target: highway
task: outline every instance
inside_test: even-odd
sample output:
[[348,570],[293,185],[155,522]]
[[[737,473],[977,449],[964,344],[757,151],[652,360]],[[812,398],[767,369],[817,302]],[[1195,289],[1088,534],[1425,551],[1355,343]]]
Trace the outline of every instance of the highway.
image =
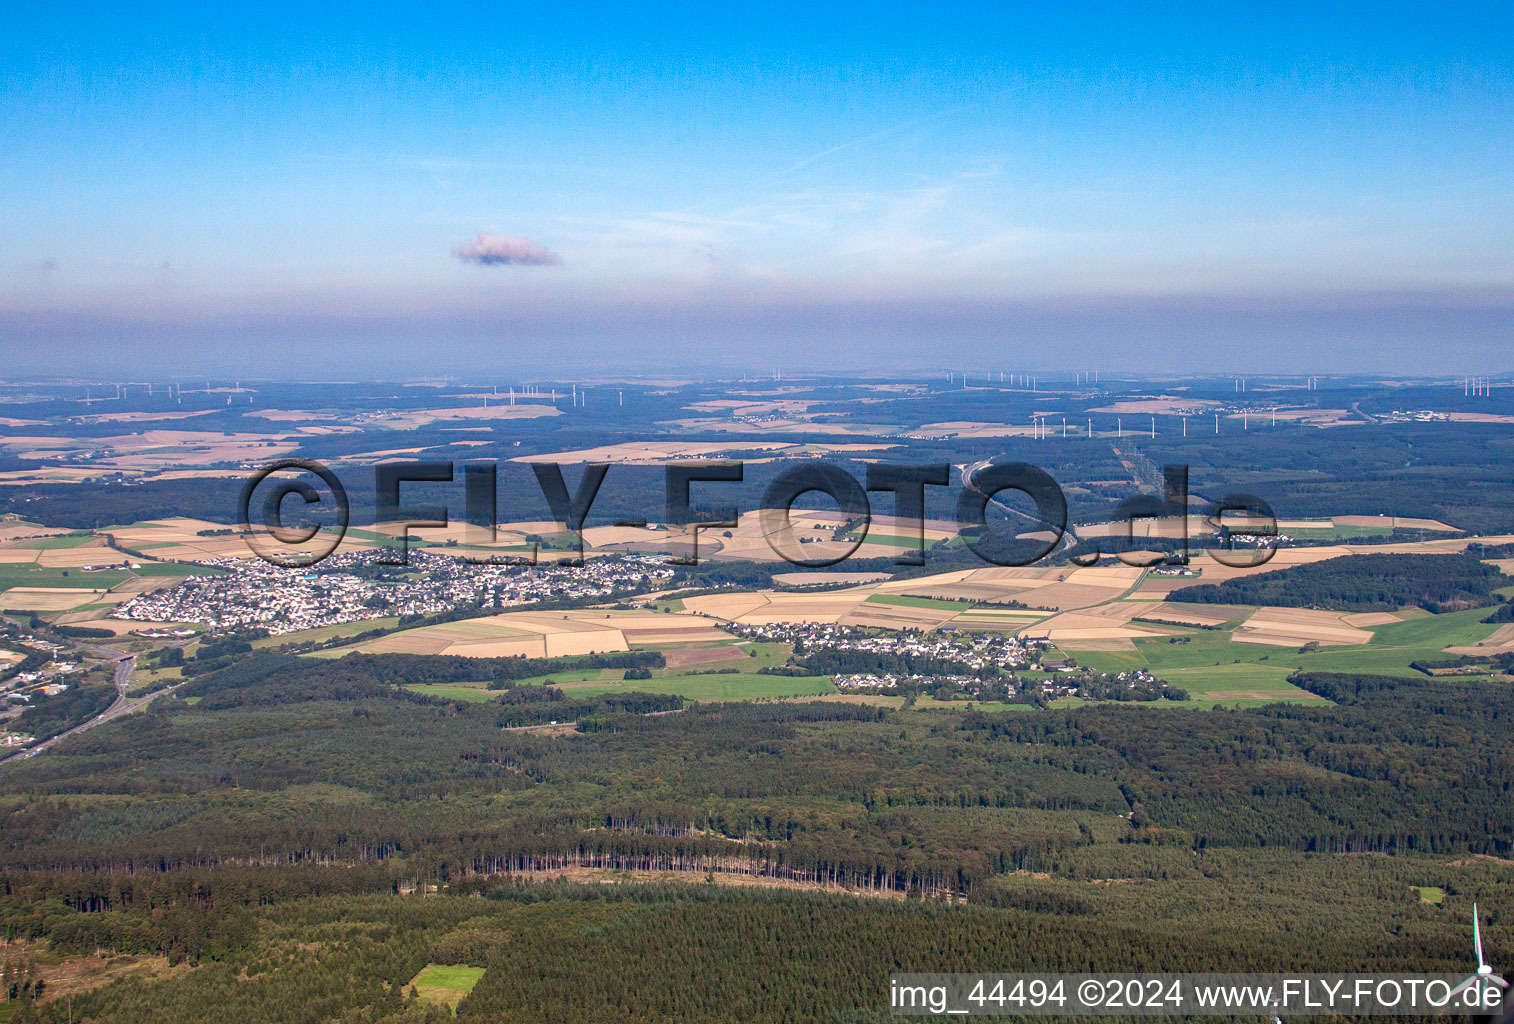
[[114,681],[117,691],[116,699],[109,707],[96,716],[49,739],[0,758],[0,764],[28,759],[44,752],[69,738],[143,708],[157,697],[186,685],[188,680],[134,699],[127,696],[137,656],[124,654],[114,649],[75,642],[75,646],[115,662]]
[[[961,479],[964,489],[979,491],[971,480],[977,472],[993,464],[995,460],[991,457],[972,464],[965,464],[960,467]],[[1036,516],[1017,509],[996,497],[992,497],[991,502],[997,504],[1007,512],[1020,517],[1043,529],[1047,529],[1048,525]],[[1069,520],[1065,525],[1062,543],[1072,546],[1080,539],[1073,525]]]

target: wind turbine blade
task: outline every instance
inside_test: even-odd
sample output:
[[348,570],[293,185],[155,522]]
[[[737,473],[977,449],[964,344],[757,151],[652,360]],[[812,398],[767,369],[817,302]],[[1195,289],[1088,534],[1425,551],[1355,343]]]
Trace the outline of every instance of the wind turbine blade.
[[1502,989],[1506,990],[1510,988],[1510,982],[1497,975],[1489,975],[1488,980]]
[[1480,981],[1480,975],[1474,975],[1467,978],[1450,990],[1446,997],[1447,1002]]
[[1480,935],[1480,927],[1478,907],[1474,902],[1474,941],[1477,963],[1479,970],[1485,966],[1482,945]]

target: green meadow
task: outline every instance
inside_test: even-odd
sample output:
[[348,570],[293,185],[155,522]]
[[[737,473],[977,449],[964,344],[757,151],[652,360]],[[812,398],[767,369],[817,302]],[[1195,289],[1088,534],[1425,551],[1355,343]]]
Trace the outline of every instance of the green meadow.
[[445,1006],[455,1011],[459,1002],[470,993],[485,973],[485,968],[466,966],[448,966],[432,964],[426,967],[412,980],[407,988],[413,987],[421,1000],[432,1004]]
[[[1446,646],[1470,645],[1490,635],[1497,627],[1480,621],[1491,609],[1485,608],[1438,615],[1423,614],[1405,621],[1371,628],[1375,636],[1370,644],[1319,648],[1304,652],[1299,649],[1232,642],[1230,630],[1197,631],[1184,643],[1173,643],[1167,638],[1146,638],[1135,640],[1135,651],[1075,652],[1077,662],[1096,671],[1118,671],[1141,667],[1189,691],[1195,701],[1205,701],[1205,693],[1231,691],[1276,691],[1282,700],[1301,692],[1286,683],[1286,676],[1295,670],[1397,675],[1418,674],[1409,666],[1413,661],[1443,657]],[[1223,701],[1224,704],[1266,703],[1259,700]]]
[[864,603],[911,607],[916,607],[961,612],[973,607],[972,602],[956,600],[886,594],[871,594]]

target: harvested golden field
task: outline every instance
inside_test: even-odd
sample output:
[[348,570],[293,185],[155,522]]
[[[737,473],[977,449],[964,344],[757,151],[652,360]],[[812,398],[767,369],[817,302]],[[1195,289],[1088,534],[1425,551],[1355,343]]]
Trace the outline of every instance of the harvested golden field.
[[1123,566],[1085,568],[1067,567],[991,567],[975,570],[963,570],[877,585],[876,592],[988,603],[1013,600],[1039,608],[1053,610],[1085,606],[1115,599],[1140,578],[1141,570]]
[[1019,609],[993,610],[979,606],[961,612],[952,620],[952,624],[965,626],[978,625],[996,628],[1005,628],[1040,620],[1054,613],[1041,610]]
[[711,665],[734,661],[744,663],[748,660],[747,649],[743,646],[726,645],[719,647],[672,650],[665,652],[665,660],[668,668],[682,668]]
[[1403,620],[1399,614],[1392,612],[1345,613],[1342,617],[1342,621],[1354,627],[1367,627],[1391,624]]
[[414,429],[441,421],[468,420],[503,420],[526,419],[561,415],[561,411],[548,400],[538,399],[531,402],[518,402],[514,406],[507,403],[464,407],[394,411],[360,415],[356,418],[362,425],[394,430]]
[[1085,586],[1100,586],[1123,590],[1128,589],[1140,579],[1144,571],[1139,568],[1121,565],[1117,565],[1076,568],[1067,579],[1068,583]]
[[674,531],[637,527],[615,526],[587,527],[582,533],[585,544],[589,547],[597,549],[606,549],[628,545],[647,545],[665,541],[672,537],[682,539],[685,535],[683,531]]
[[72,625],[109,630],[117,636],[126,636],[140,630],[149,630],[155,628],[169,629],[182,627],[184,623],[158,622],[143,620],[125,620],[109,618],[109,610],[87,610],[83,611],[70,611],[59,615],[55,621],[61,625]]
[[909,432],[906,436],[914,438],[925,438],[951,436],[969,438],[1028,437],[1036,434],[1036,429],[1032,424],[1016,425],[983,421],[945,421],[925,424]]
[[1129,620],[1147,610],[1143,602],[1114,601],[1085,611],[1062,612],[1042,619],[1022,632],[1024,636],[1046,638],[1066,650],[1099,650],[1128,649],[1129,641],[1137,638],[1163,635],[1160,630],[1132,625]]
[[1445,415],[1452,422],[1489,423],[1514,423],[1514,415],[1487,413],[1459,412],[1452,412]]
[[646,611],[617,611],[609,613],[584,610],[570,614],[585,624],[606,624],[623,631],[629,644],[640,646],[653,646],[663,643],[691,644],[698,643],[716,643],[730,640],[730,635],[718,629],[712,620],[703,616],[661,613]]
[[1420,518],[1410,518],[1385,516],[1348,515],[1333,517],[1333,523],[1338,526],[1379,527],[1389,529],[1415,529],[1442,532],[1455,532],[1456,528],[1436,520]]
[[780,419],[756,423],[716,418],[686,418],[666,421],[665,425],[701,432],[717,432],[747,435],[759,434],[815,434],[851,436],[874,436],[888,432],[893,428],[877,424],[848,424],[829,422],[813,422],[802,419]]
[[296,410],[258,409],[256,415],[260,418],[276,422],[299,422],[342,419],[347,414],[330,411],[310,410]]
[[40,588],[12,587],[0,594],[0,603],[3,607],[29,611],[66,611],[86,604],[97,603],[103,600],[107,592],[102,589]]
[[1114,599],[1122,592],[1117,589],[1093,585],[1080,585],[1069,583],[1053,583],[1015,598],[1033,607],[1061,611],[1085,607]]
[[842,556],[854,547],[852,542],[830,540],[835,531],[846,519],[839,512],[793,510],[785,523],[783,514],[780,510],[756,509],[740,513],[735,529],[716,528],[703,530],[699,534],[700,557],[715,555],[725,558],[770,562],[784,560],[774,549],[775,544],[798,557],[813,560]]
[[759,593],[734,593],[730,594],[712,594],[688,598],[683,601],[684,607],[691,612],[729,621],[736,621],[746,614],[769,605],[768,597]]
[[963,583],[947,583],[933,585],[925,582],[925,584],[896,592],[909,596],[932,598],[948,600],[989,603],[1010,600],[1006,586],[990,583],[981,584]]
[[891,578],[885,573],[875,573],[815,570],[817,571],[774,574],[772,578],[776,582],[790,586],[851,585],[860,585],[882,581]]
[[[1270,409],[1250,412],[1249,420],[1260,425],[1269,423],[1273,415],[1280,421],[1295,422],[1309,426],[1326,427],[1359,424],[1364,421],[1352,419],[1348,409],[1299,408],[1280,408],[1274,410]],[[1248,415],[1244,413],[1231,413],[1226,416],[1227,420],[1232,422],[1246,422]]]
[[266,460],[293,451],[298,443],[285,434],[234,433],[157,428],[130,434],[86,438],[14,436],[0,439],[0,445],[17,450],[19,456],[47,461],[74,455],[93,455],[88,464],[59,466],[2,475],[7,482],[16,483],[29,476],[58,483],[120,472],[134,477],[172,470],[201,469],[220,463]]
[[742,450],[756,449],[761,450],[780,449],[797,447],[790,441],[744,441],[737,446],[726,443],[660,441],[656,442],[627,442],[577,450],[516,457],[510,461],[533,463],[621,463],[637,465],[652,465],[670,462],[705,459],[729,452],[738,446]]
[[[364,642],[351,649],[365,653],[384,654],[439,654],[456,641],[450,638],[426,632],[425,628],[421,628],[388,635]],[[538,651],[542,647],[538,637],[534,646]]]
[[558,657],[629,650],[634,646],[646,648],[664,645],[706,644],[730,640],[729,634],[715,628],[709,619],[694,616],[644,612],[582,610],[570,612],[514,612],[406,630],[360,643],[349,649],[373,653],[443,654],[473,657]]
[[1201,627],[1218,627],[1236,616],[1219,607],[1157,601],[1145,602],[1125,602],[1137,608],[1134,618],[1182,626]]
[[865,602],[856,605],[853,610],[838,620],[841,625],[878,627],[893,629],[932,629],[953,619],[960,610],[954,607],[931,607]]
[[834,623],[857,607],[868,596],[863,587],[856,590],[825,594],[792,594],[777,592],[766,595],[768,599],[765,604],[739,616],[735,621],[750,625],[801,622]]
[[115,475],[118,471],[112,467],[97,465],[89,466],[43,467],[35,469],[0,472],[0,485],[52,484],[77,483]]
[[[138,551],[151,558],[170,561],[194,561],[212,558],[255,558],[256,554],[239,532],[225,533],[238,528],[227,524],[177,517],[168,519],[145,521],[111,528],[102,532],[114,538],[118,545]],[[372,528],[352,528],[344,537],[338,550],[344,552],[369,549],[377,545]],[[329,540],[318,539],[305,545],[282,549],[289,553],[324,546]],[[488,553],[451,548],[437,551],[478,557]],[[433,531],[461,537],[463,528],[455,524],[446,531]],[[499,543],[504,545],[519,539],[502,537]],[[201,531],[213,532],[215,536],[200,536]],[[421,537],[421,531],[412,531],[412,536]],[[127,557],[116,553],[114,561]]]
[[[1293,520],[1277,520],[1275,525],[1279,532],[1287,532],[1301,530],[1331,530],[1337,525],[1337,521],[1332,519],[1297,519]],[[1205,519],[1206,529],[1212,528],[1212,524]]]
[[710,625],[698,632],[676,625],[672,628],[663,630],[647,629],[629,631],[624,634],[629,645],[635,648],[650,649],[660,649],[668,646],[689,644],[702,645],[729,640],[730,636]]
[[[1108,522],[1076,527],[1078,536],[1084,538],[1096,537],[1143,538],[1155,537],[1173,539],[1184,537],[1184,524],[1181,517],[1167,517],[1139,518],[1129,521]],[[1205,517],[1197,515],[1189,515],[1187,525],[1187,535],[1191,538],[1210,532],[1213,528]]]
[[1234,632],[1232,639],[1236,642],[1280,646],[1301,646],[1311,642],[1326,646],[1367,644],[1373,639],[1373,632],[1346,621],[1349,613],[1295,608],[1261,607]]
[[1499,626],[1485,639],[1473,645],[1448,647],[1445,653],[1480,657],[1495,656],[1501,654],[1514,652],[1514,623]]
[[630,640],[624,632],[612,629],[594,629],[580,632],[547,633],[543,636],[545,656],[550,658],[629,650]]
[[174,469],[146,474],[140,478],[144,482],[180,479],[233,479],[244,480],[247,476],[247,471],[238,469]]
[[206,409],[204,410],[159,412],[129,411],[87,414],[68,418],[70,422],[98,423],[103,422],[146,422],[182,420],[210,414],[221,410]]
[[1088,412],[1100,414],[1197,415],[1221,405],[1220,401],[1163,395],[1158,397],[1130,399],[1119,401],[1106,406],[1089,409]]
[[0,447],[16,449],[19,454],[32,458],[48,458],[52,453],[74,449],[83,449],[86,443],[75,438],[37,435],[14,435],[0,438]]
[[800,416],[807,412],[810,406],[817,403],[811,400],[787,399],[763,400],[749,399],[720,399],[696,402],[687,405],[682,408],[694,411],[716,413],[727,412],[734,416],[741,417],[779,413],[791,416]]
[[1059,646],[1067,652],[1076,653],[1107,652],[1133,652],[1137,650],[1134,639],[1122,636],[1101,638],[1095,637],[1068,638],[1059,642]]
[[117,469],[147,472],[177,468],[206,467],[217,463],[266,460],[292,452],[298,445],[286,435],[192,431],[158,429],[136,434],[89,440],[90,448],[104,446],[109,453],[100,463]]
[[23,521],[0,522],[0,545],[5,545],[69,533],[74,531],[64,528],[47,527]]
[[108,547],[103,537],[94,539],[75,547],[48,548],[37,551],[36,564],[46,567],[65,568],[76,568],[81,566],[120,562],[127,558],[124,554]]

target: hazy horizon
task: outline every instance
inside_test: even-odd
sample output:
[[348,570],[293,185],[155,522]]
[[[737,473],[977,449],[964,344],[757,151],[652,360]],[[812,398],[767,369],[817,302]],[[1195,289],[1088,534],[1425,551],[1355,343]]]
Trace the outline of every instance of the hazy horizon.
[[0,82],[7,230],[0,234],[0,352],[14,372],[42,372],[64,357],[81,372],[333,373],[375,360],[398,373],[451,373],[500,360],[534,375],[568,358],[617,373],[776,367],[816,361],[888,372],[922,364],[922,347],[948,362],[1036,368],[1095,364],[1121,370],[1349,371],[1487,373],[1505,347],[1514,306],[1514,68],[1508,7],[1436,15],[1406,7],[1150,14],[1111,8],[1086,13],[923,7],[766,10],[761,20],[697,8],[571,16],[538,10],[373,12],[361,20],[310,9],[272,20],[173,6],[127,16],[97,9],[65,24],[38,10],[16,13]]

